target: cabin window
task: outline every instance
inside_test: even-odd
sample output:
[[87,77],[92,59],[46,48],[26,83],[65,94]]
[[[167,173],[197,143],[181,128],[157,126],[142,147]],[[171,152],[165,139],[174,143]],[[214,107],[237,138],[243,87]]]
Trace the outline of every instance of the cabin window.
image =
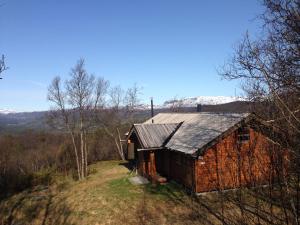
[[250,131],[248,127],[242,127],[238,129],[238,142],[241,143],[247,143],[250,139]]

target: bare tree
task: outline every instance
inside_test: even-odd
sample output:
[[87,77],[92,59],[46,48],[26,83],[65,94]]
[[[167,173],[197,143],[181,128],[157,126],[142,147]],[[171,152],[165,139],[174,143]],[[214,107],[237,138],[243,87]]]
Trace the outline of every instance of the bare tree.
[[120,135],[119,128],[121,126],[122,122],[122,109],[121,111],[122,104],[124,100],[124,91],[119,84],[118,86],[112,87],[109,92],[109,102],[110,108],[107,110],[106,121],[105,125],[104,125],[106,133],[114,140],[118,153],[122,160],[125,160],[124,151],[123,153],[123,148]]
[[[254,105],[253,110],[262,120],[276,131],[276,135],[270,131],[269,137],[272,142],[278,144],[279,148],[275,153],[276,161],[280,162],[284,161],[285,155],[281,153],[288,148],[290,153],[289,174],[283,173],[282,163],[277,163],[274,170],[277,171],[278,179],[277,186],[272,186],[273,189],[280,189],[280,196],[275,196],[281,198],[281,206],[285,211],[285,220],[287,224],[291,223],[300,224],[300,191],[299,187],[300,175],[300,109],[300,2],[297,0],[264,0],[265,11],[260,17],[264,24],[261,37],[257,39],[252,39],[248,33],[245,36],[235,49],[235,54],[222,69],[221,73],[223,77],[229,80],[236,79],[240,79],[243,83],[243,87],[250,99],[254,101]],[[270,195],[270,200],[275,197]]]
[[127,108],[127,111],[130,112],[130,113],[135,111],[137,106],[139,105],[140,101],[139,97],[141,88],[138,87],[136,83],[132,86],[132,87],[127,89],[126,94],[124,99],[126,108]]
[[[5,70],[9,69],[8,68],[5,63],[5,57],[3,54],[0,60],[0,76]],[[1,80],[3,78],[1,77],[0,77]]]
[[167,101],[170,103],[170,110],[173,112],[182,112],[183,110],[183,99],[180,99],[176,96],[174,96],[171,100]]
[[110,136],[114,142],[118,153],[121,159],[125,161],[125,157],[123,149],[124,141],[125,141],[122,137],[121,133],[128,129],[128,126],[133,123],[133,115],[139,103],[139,98],[140,90],[138,86],[134,83],[133,87],[128,88],[126,92],[119,85],[111,88],[109,91],[109,96],[108,103],[109,107],[105,109],[102,113],[99,113],[100,119],[98,119],[99,125],[104,128],[106,134]]
[[77,63],[74,68],[71,68],[70,79],[65,81],[63,88],[59,77],[55,77],[48,89],[48,100],[54,103],[55,108],[52,112],[52,118],[56,119],[56,124],[64,127],[69,134],[72,141],[76,163],[78,179],[82,179],[87,176],[87,139],[86,137],[88,130],[92,128],[92,121],[94,118],[94,114],[103,107],[108,86],[108,82],[101,78],[96,81],[94,76],[87,73],[84,67],[84,60],[80,59]]
[[124,100],[124,90],[120,87],[122,86],[118,85],[116,86],[111,88],[109,92],[109,94],[110,100],[109,98],[110,106],[111,108],[117,111],[119,111],[120,108]]

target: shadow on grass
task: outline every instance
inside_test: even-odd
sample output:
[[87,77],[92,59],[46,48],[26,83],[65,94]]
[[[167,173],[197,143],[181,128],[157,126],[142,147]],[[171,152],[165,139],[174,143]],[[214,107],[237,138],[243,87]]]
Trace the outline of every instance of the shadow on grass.
[[47,187],[42,187],[43,189],[39,189],[40,187],[29,191],[25,191],[21,193],[19,197],[12,202],[8,202],[0,207],[0,224],[6,225],[19,224],[40,224],[44,225],[49,224],[59,224],[68,225],[72,224],[68,222],[68,218],[70,214],[70,210],[65,203],[64,199],[60,199],[60,201],[54,202],[53,199],[55,197],[51,192],[51,190]]
[[120,162],[119,165],[123,166],[130,170],[132,170],[134,167],[134,163],[129,161],[122,161],[124,162]]
[[120,166],[124,166],[126,168],[130,171],[130,174],[135,174],[137,171],[137,165],[135,161],[124,161],[119,163]]
[[[148,184],[144,186],[144,195],[140,202],[139,206],[137,210],[138,219],[140,224],[157,224],[161,223],[158,218],[157,213],[167,219],[167,224],[176,224],[184,222],[183,224],[205,224],[210,225],[223,222],[222,217],[211,208],[211,203],[204,199],[200,199],[190,193],[187,193],[182,186],[174,182],[170,182],[163,185],[158,185]],[[156,211],[151,210],[149,205],[151,201],[155,204]],[[154,199],[158,199],[167,202],[171,204],[161,204]],[[178,211],[173,211],[174,208],[182,209]],[[213,216],[214,220],[210,220]]]
[[150,183],[145,186],[145,190],[147,194],[155,195],[155,196],[178,203],[179,202],[183,202],[183,198],[186,194],[180,185],[172,181],[170,182],[162,185],[158,184],[150,184]]
[[[181,186],[174,182],[169,182],[168,184],[162,185],[153,185],[151,184],[145,185],[144,189],[146,200],[141,201],[139,209],[139,213],[141,213],[140,221],[155,220],[155,216],[148,208],[147,204],[149,204],[149,198],[160,198],[172,202],[174,207],[178,207],[183,209],[184,213],[178,213],[177,215],[171,214],[164,207],[157,211],[165,216],[164,217],[168,219],[170,223],[177,223],[176,219],[179,221],[185,221],[189,224],[209,224],[207,225],[216,224],[249,224],[249,221],[253,221],[254,216],[260,216],[261,220],[271,225],[270,220],[266,219],[266,215],[255,215],[254,212],[249,205],[245,204],[248,207],[244,209],[245,216],[241,215],[240,210],[236,202],[235,204],[229,200],[234,198],[235,192],[222,193],[223,197],[221,197],[220,193],[208,193],[200,196],[196,196],[190,193],[187,193]],[[157,204],[157,208],[161,207],[161,205]]]

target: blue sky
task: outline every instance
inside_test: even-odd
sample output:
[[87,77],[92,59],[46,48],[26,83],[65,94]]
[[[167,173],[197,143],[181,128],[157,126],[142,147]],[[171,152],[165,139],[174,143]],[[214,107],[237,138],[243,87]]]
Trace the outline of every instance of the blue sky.
[[205,95],[215,96],[220,95],[232,96],[235,92],[240,93],[237,82],[222,81],[216,70],[233,52],[232,47],[242,36],[247,30],[251,33],[256,33],[258,26],[258,22],[255,18],[262,10],[260,2],[255,0],[248,1],[234,0],[221,1],[179,0],[76,0],[28,0],[24,1],[16,0],[0,0],[1,5],[0,10],[0,54],[5,54],[7,58],[7,63],[10,69],[3,74],[4,79],[0,81],[0,109],[11,109],[22,111],[45,110],[49,108],[49,103],[46,99],[47,87],[55,75],[61,75],[64,79],[68,76],[70,69],[80,57],[85,58],[87,70],[97,76],[102,76],[109,80],[112,85],[120,85],[125,89],[136,83],[142,87],[142,100],[147,102],[152,95],[156,103],[160,103],[175,96],[182,97]]

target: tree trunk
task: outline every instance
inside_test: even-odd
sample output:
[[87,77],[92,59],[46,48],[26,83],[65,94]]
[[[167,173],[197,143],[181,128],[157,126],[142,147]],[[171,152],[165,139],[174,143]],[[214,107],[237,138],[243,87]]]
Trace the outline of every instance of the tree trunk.
[[117,130],[119,139],[120,153],[122,160],[126,160],[125,159],[123,148],[122,142],[120,134],[118,127]]
[[84,149],[84,142],[83,131],[84,133],[83,128],[83,122],[81,118],[80,125],[80,137],[81,153],[81,175],[83,179],[85,176],[85,164]]
[[119,139],[115,137],[115,135],[108,130],[106,126],[105,129],[105,130],[107,134],[113,138],[117,148],[119,154],[122,160],[126,160],[125,159],[123,151],[121,142],[119,142],[120,140],[121,139],[117,140]]
[[73,146],[76,160],[76,164],[77,168],[78,179],[81,180],[81,176],[80,169],[79,159],[77,151],[77,147],[75,141],[75,140],[73,132],[69,129],[69,126],[68,129],[71,136]]
[[84,133],[84,147],[85,161],[85,176],[89,175],[88,174],[88,166],[87,168],[88,164],[88,156],[87,151],[88,153],[87,145],[87,141],[86,130]]
[[122,160],[125,160],[125,158],[120,146],[119,141],[118,142],[117,138],[114,138],[115,143],[118,150],[118,152]]

